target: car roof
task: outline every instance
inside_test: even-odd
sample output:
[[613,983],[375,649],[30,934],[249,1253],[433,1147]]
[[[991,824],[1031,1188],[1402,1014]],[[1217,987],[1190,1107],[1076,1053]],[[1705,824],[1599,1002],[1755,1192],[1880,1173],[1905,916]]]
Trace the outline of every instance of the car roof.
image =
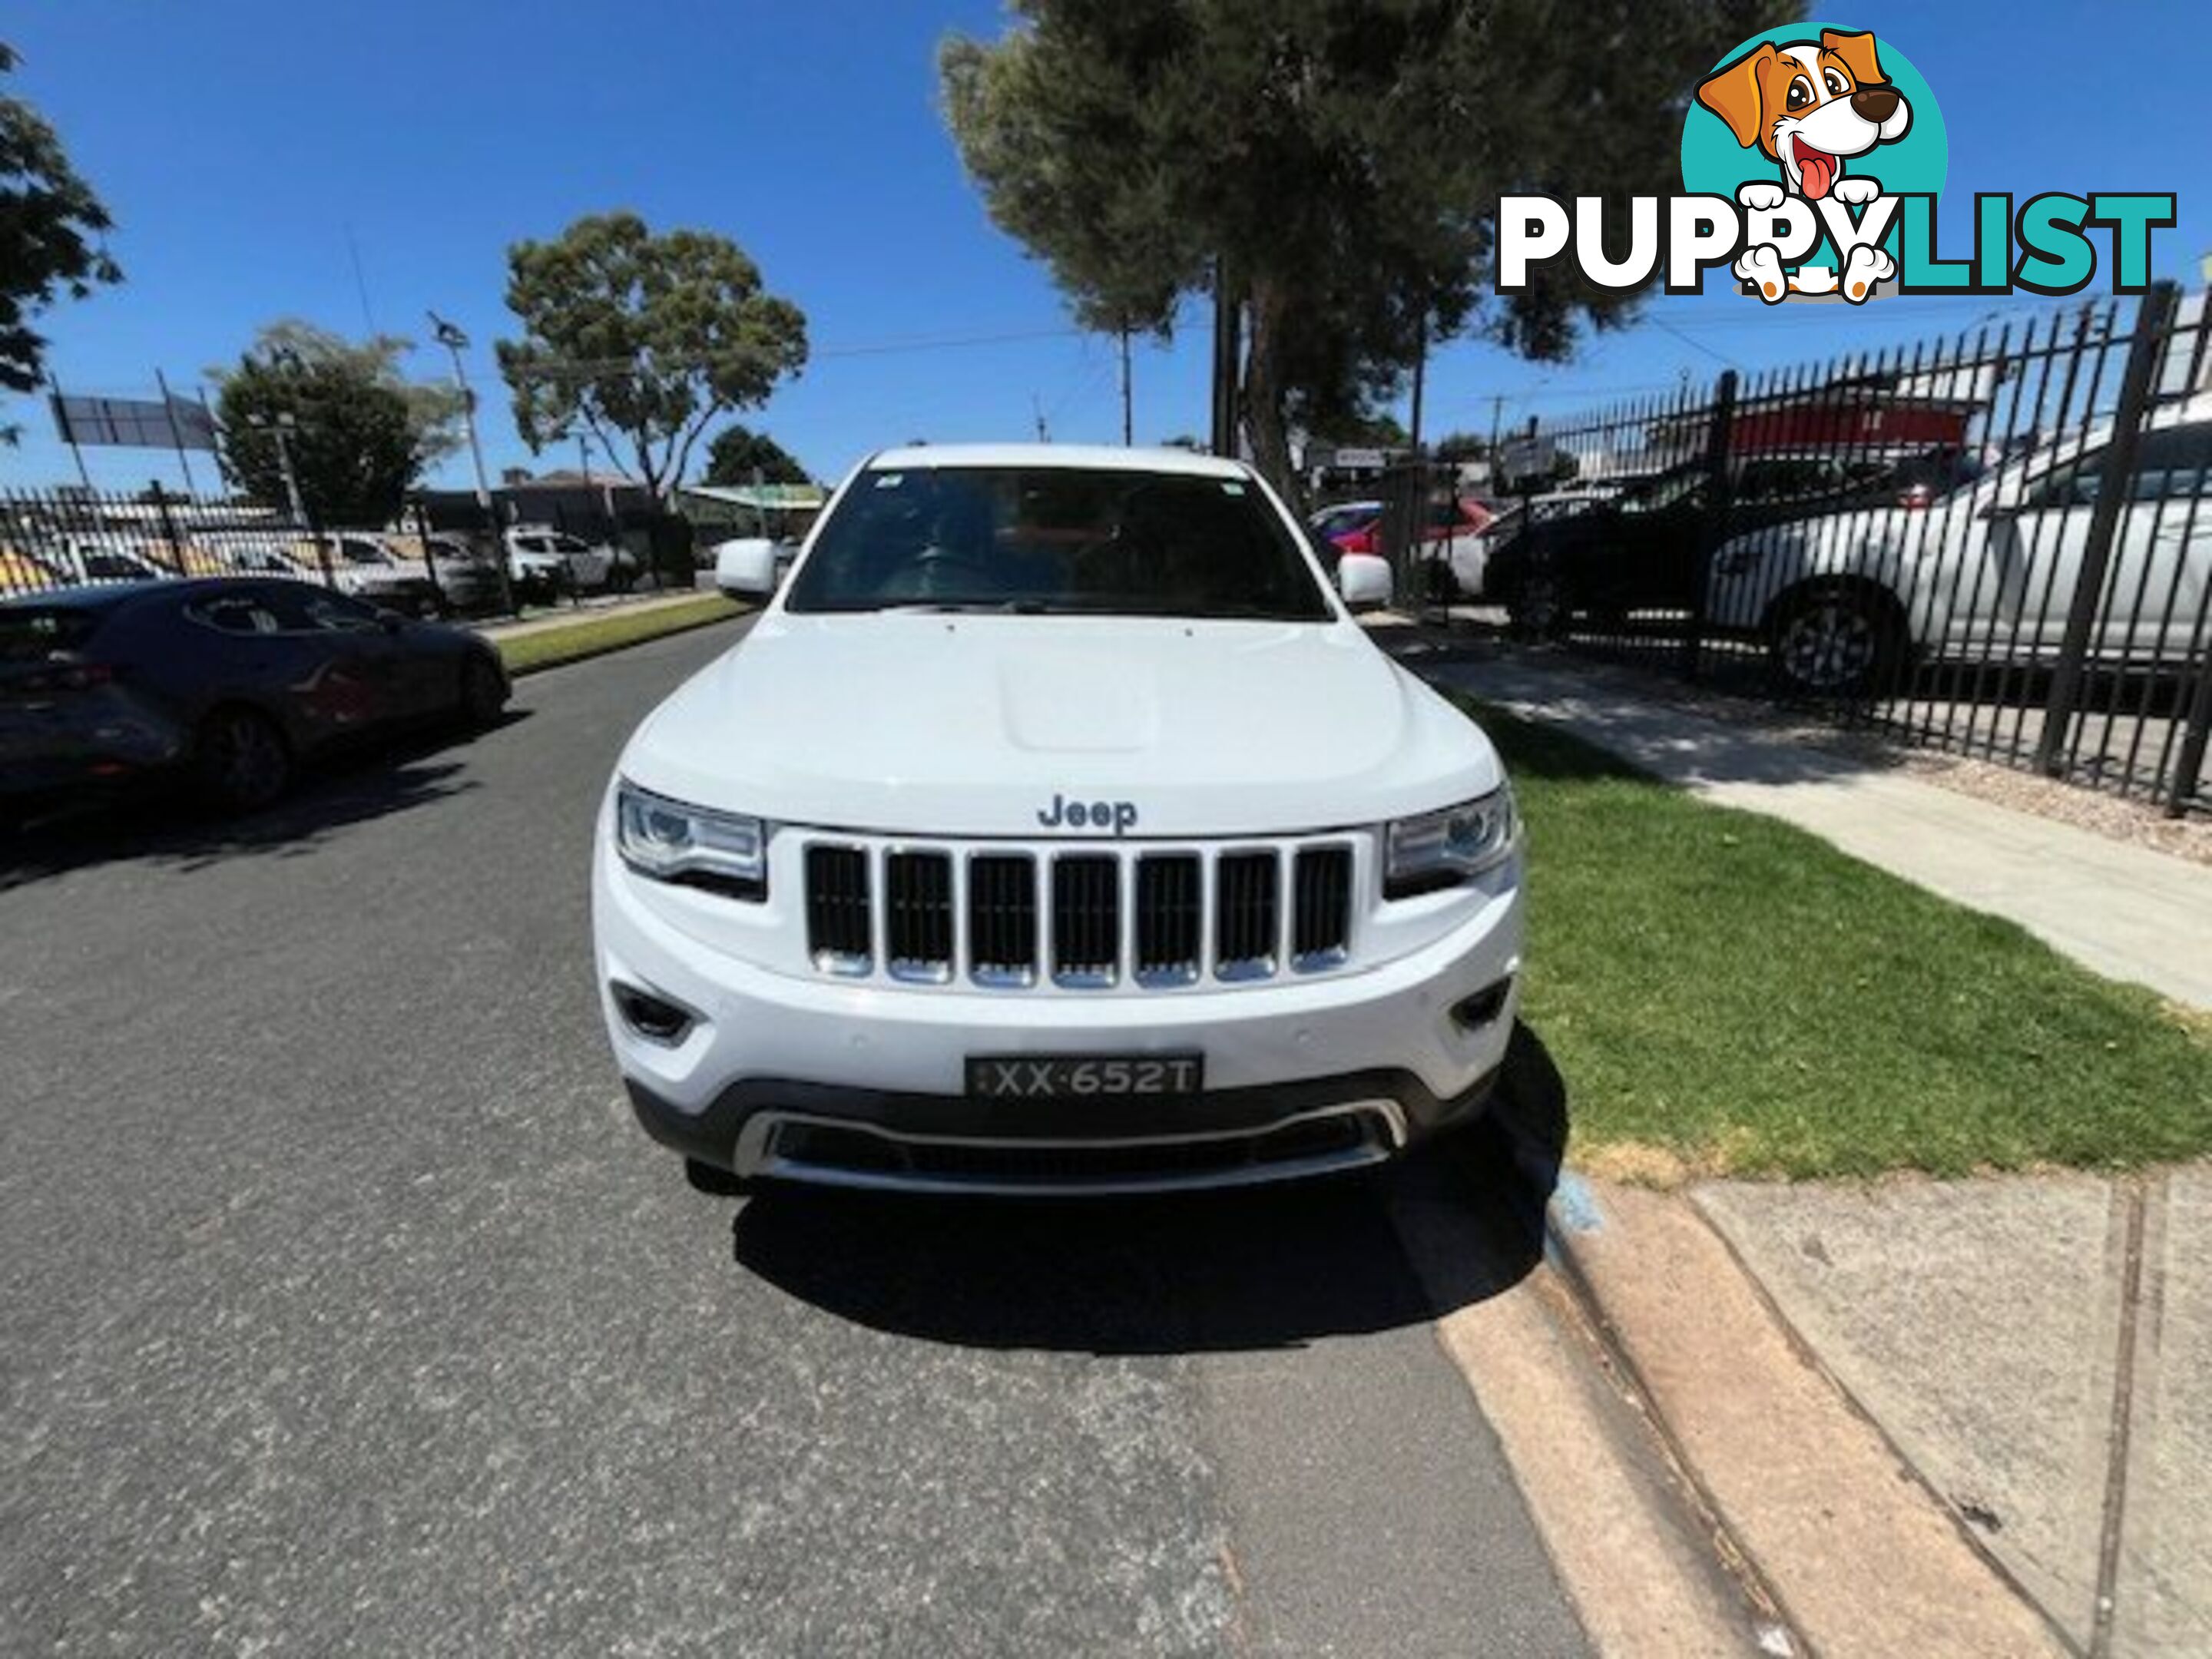
[[1133,471],[1219,478],[1249,478],[1251,471],[1239,461],[1172,447],[1143,448],[1066,444],[1006,443],[927,445],[895,448],[878,453],[863,464],[865,470],[877,471],[964,467]]

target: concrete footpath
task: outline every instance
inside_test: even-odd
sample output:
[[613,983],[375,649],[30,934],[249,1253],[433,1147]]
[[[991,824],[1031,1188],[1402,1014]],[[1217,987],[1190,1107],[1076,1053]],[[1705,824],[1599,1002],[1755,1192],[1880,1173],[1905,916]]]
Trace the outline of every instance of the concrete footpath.
[[[1944,1182],[1906,1176],[1855,1184],[1709,1182],[1665,1193],[1563,1176],[1547,1219],[1551,1255],[1708,1514],[1718,1544],[1771,1597],[1796,1646],[1822,1654],[2212,1654],[2212,1164],[2122,1176],[2062,1172]],[[2212,869],[1954,793],[1857,759],[1638,696],[1631,682],[1567,660],[1468,648],[1408,629],[1383,641],[1429,678],[1571,731],[1715,800],[1784,818],[1880,866],[1972,907],[2011,918],[2090,968],[2203,1008],[2212,1000]]]
[[1802,1644],[1820,1654],[2212,1654],[2212,1167],[2194,1165],[2139,1178],[2066,1175],[1948,1182],[1900,1178],[1865,1185],[1710,1183],[1674,1194],[1565,1179],[1552,1218],[1554,1260],[1576,1287],[1735,1553],[1755,1572]]
[[1499,651],[1474,658],[1448,649],[1431,659],[1411,629],[1382,641],[1425,678],[1573,732],[1659,776],[1730,805],[1781,817],[1832,842],[1846,852],[1969,907],[2014,920],[2063,953],[2105,976],[2142,984],[2179,1003],[2212,1009],[2212,868],[1954,792],[1854,757],[1640,696],[1606,672],[1574,662]]

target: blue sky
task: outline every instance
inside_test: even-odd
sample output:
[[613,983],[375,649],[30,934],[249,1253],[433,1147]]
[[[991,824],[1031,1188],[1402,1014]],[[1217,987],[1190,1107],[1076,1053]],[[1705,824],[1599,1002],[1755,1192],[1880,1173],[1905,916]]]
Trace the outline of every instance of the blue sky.
[[[263,320],[295,314],[352,334],[375,328],[422,338],[429,306],[471,330],[491,465],[574,465],[573,453],[533,459],[514,434],[488,343],[512,325],[501,300],[506,245],[615,205],[732,235],[809,317],[816,357],[804,375],[752,416],[825,477],[883,442],[1029,436],[1041,411],[1055,440],[1116,441],[1120,420],[1111,343],[1075,334],[1044,271],[989,224],[937,114],[933,51],[947,31],[996,33],[1002,16],[993,0],[811,0],[804,5],[394,0],[343,6],[286,0],[22,0],[0,30],[25,59],[12,88],[45,111],[114,215],[125,285],[46,314],[53,368],[71,392],[149,392],[158,366],[179,386],[237,354]],[[1939,92],[1952,143],[1944,229],[1962,234],[1972,190],[2177,190],[2181,223],[2154,239],[2155,270],[2198,286],[2198,258],[2212,247],[2212,198],[2195,176],[2212,145],[2212,118],[2196,88],[2212,65],[2212,7],[2019,3],[1864,6],[1846,17],[1902,46]],[[1964,325],[1992,307],[2031,315],[2051,302],[1893,298],[1869,306],[1763,308],[1714,284],[1709,295],[1654,299],[1632,330],[1595,340],[1569,365],[1529,365],[1466,342],[1441,349],[1431,369],[1428,429],[1488,428],[1497,394],[1507,424],[1610,393],[1866,349]],[[1203,328],[1135,357],[1139,441],[1205,429],[1206,339]],[[27,433],[19,450],[0,452],[0,483],[48,483],[73,475],[41,408],[21,398],[0,405]],[[118,487],[178,477],[174,459],[155,452],[93,451],[95,481]],[[443,355],[418,349],[410,371],[441,374]]]

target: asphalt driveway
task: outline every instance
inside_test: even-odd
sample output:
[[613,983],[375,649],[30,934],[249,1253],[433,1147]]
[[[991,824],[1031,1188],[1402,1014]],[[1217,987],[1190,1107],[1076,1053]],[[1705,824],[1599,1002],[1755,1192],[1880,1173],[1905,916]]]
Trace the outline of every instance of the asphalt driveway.
[[[0,1648],[9,1652],[1123,1652],[1554,1653],[1583,1647],[1492,1434],[1428,1324],[1439,1308],[1500,1291],[1534,1259],[1525,1212],[1497,1158],[1478,1146],[1375,1182],[1170,1205],[971,1206],[771,1197],[741,1205],[699,1194],[630,1122],[599,1033],[588,963],[586,867],[592,807],[624,734],[651,703],[736,635],[720,626],[529,679],[500,731],[325,775],[276,813],[224,830],[145,811],[48,824],[0,854]],[[1391,1218],[1405,1204],[1450,1206],[1467,1235],[1447,1283],[1413,1270]]]

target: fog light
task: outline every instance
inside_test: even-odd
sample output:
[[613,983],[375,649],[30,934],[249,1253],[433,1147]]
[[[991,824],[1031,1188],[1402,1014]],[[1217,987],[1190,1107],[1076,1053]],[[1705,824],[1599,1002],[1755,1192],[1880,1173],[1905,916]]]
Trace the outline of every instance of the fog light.
[[611,985],[611,996],[623,1020],[639,1035],[654,1042],[673,1043],[680,1040],[692,1024],[694,1017],[683,1007],[634,987],[617,982]]
[[1508,976],[1462,1000],[1450,1009],[1451,1018],[1463,1029],[1476,1030],[1494,1021],[1504,1010],[1511,989],[1512,980]]

